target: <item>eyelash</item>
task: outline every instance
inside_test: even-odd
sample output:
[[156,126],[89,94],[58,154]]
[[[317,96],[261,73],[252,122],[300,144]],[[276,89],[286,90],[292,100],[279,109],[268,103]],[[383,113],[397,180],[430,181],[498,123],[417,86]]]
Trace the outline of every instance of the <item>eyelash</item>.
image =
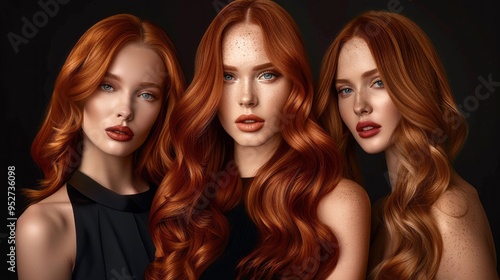
[[[142,98],[147,101],[153,101],[157,99],[156,95],[154,93],[145,91],[146,92],[140,92],[138,95],[138,97]],[[113,92],[115,88],[114,87],[111,83],[106,82],[99,85],[102,91],[107,92]],[[108,85],[111,89],[106,90],[104,87],[107,87]],[[148,95],[149,97],[146,98],[142,96],[144,95]]]
[[224,81],[227,82],[231,80],[227,80],[226,77],[230,76],[232,81],[233,78],[234,80],[234,75],[229,73],[224,73],[223,76]]
[[339,88],[337,91],[338,95],[346,95],[350,93],[346,93],[343,91],[347,90],[351,90],[352,93],[353,90],[351,88],[347,87],[342,87],[344,88]]
[[[264,79],[264,80],[269,81],[271,81],[281,76],[280,74],[275,71],[268,70],[263,72],[258,75],[258,79],[260,79],[264,77],[262,76],[269,74],[273,75],[274,76],[268,79]],[[223,77],[224,81],[228,82],[233,80],[234,79],[234,75],[230,73],[226,72],[225,72]],[[225,78],[229,78],[230,76],[231,80]]]
[[147,94],[147,95],[151,96],[148,98],[143,98],[147,101],[153,101],[157,99],[155,95],[153,93],[147,92],[143,92],[139,94],[139,97]]
[[[112,84],[108,83],[103,83],[98,86],[102,89],[100,90],[102,90],[106,92],[112,92],[110,91],[114,90],[114,86]],[[108,86],[112,88],[109,90],[104,89],[105,86]]]
[[378,86],[378,88],[382,88],[384,87],[384,83],[383,82],[380,78],[376,78],[374,82],[373,82],[371,86],[375,85],[375,84],[380,82],[382,85]]
[[264,76],[265,75],[269,74],[273,75],[273,77],[269,79],[264,79],[269,81],[271,80],[275,80],[273,79],[280,77],[280,75],[274,71],[268,70],[269,71],[265,71],[258,76],[258,78],[260,78]]
[[[352,88],[346,87],[342,87],[337,90],[338,95],[347,95],[353,92]],[[383,82],[380,78],[377,78],[371,83],[370,88],[377,84],[377,83],[381,83],[381,85],[379,85],[375,88],[384,88],[384,86],[385,86]],[[350,92],[348,93],[345,92],[346,90],[350,90]]]

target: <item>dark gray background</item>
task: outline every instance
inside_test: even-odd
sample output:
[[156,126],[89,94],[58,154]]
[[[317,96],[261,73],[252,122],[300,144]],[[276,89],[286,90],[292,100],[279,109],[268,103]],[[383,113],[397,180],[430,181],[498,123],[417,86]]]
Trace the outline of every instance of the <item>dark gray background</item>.
[[[42,0],[38,1],[4,1],[0,3],[1,37],[0,83],[4,118],[2,124],[5,145],[2,152],[6,166],[15,166],[17,192],[16,203],[16,216],[21,215],[25,205],[19,190],[24,187],[34,187],[42,175],[32,161],[29,153],[31,143],[40,124],[52,91],[55,78],[68,53],[84,31],[99,20],[116,13],[131,13],[159,24],[166,30],[177,48],[180,60],[188,82],[192,79],[195,50],[205,30],[216,14],[229,0],[188,1],[184,0],[166,1],[114,1]],[[388,0],[366,1],[316,1],[277,1],[294,17],[303,35],[314,75],[318,77],[320,63],[324,52],[342,26],[351,18],[364,10],[395,10],[417,22],[427,33],[435,45],[444,65],[458,104],[462,109],[469,125],[470,134],[464,148],[454,164],[457,171],[468,181],[476,187],[488,216],[497,247],[500,247],[500,187],[498,135],[500,78],[498,55],[499,45],[498,2],[493,0],[465,1],[452,1],[446,1]],[[366,182],[365,187],[373,201],[388,193],[389,187],[385,178],[386,169],[383,155],[369,155],[359,153]],[[0,236],[1,270],[7,269],[5,258],[8,253],[6,219],[2,218]],[[18,45],[17,53],[7,36],[10,32],[25,37],[27,43]],[[27,21],[37,25],[28,37],[22,35]],[[57,9],[51,4],[49,13],[43,9],[44,3],[57,3]],[[495,81],[491,86],[485,86],[481,79]],[[7,199],[4,198],[2,213],[7,213]],[[480,95],[475,94],[475,89],[480,86]],[[14,280],[16,276],[7,271]]]

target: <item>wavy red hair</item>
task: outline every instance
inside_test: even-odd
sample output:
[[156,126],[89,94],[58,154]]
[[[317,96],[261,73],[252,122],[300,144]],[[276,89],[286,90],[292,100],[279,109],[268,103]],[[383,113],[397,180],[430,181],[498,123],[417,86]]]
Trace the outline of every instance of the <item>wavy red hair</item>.
[[[332,140],[315,121],[311,112],[313,101],[313,80],[299,31],[291,16],[280,6],[269,0],[237,0],[227,5],[213,20],[203,37],[197,50],[194,79],[172,113],[170,125],[176,159],[171,170],[158,189],[150,214],[150,230],[156,249],[156,259],[148,268],[146,273],[147,279],[197,279],[202,273],[223,251],[229,235],[228,221],[223,214],[240,202],[244,203],[251,218],[259,229],[259,245],[238,265],[240,278],[269,279],[277,276],[324,279],[334,269],[337,259],[337,241],[332,231],[317,218],[317,207],[321,199],[333,189],[341,179],[342,168],[340,157]],[[264,43],[268,56],[273,64],[292,84],[292,89],[283,110],[282,129],[282,141],[270,160],[260,168],[248,189],[242,190],[237,168],[233,159],[233,141],[222,128],[217,117],[223,86],[222,40],[227,29],[240,22],[255,24],[264,30]]]
[[354,139],[340,117],[335,82],[339,53],[344,43],[354,37],[360,37],[368,44],[384,84],[392,100],[402,115],[401,120],[394,133],[395,152],[401,164],[396,175],[397,179],[392,192],[385,201],[383,209],[383,223],[389,234],[386,256],[369,274],[369,279],[433,279],[438,269],[442,252],[442,242],[440,233],[429,209],[449,187],[451,176],[451,162],[462,147],[467,135],[467,124],[458,109],[448,83],[445,72],[436,52],[429,39],[421,28],[405,16],[388,12],[370,11],[357,16],[345,26],[330,46],[323,59],[315,110],[325,128],[339,144],[341,152],[345,152],[348,164],[343,173],[354,180],[359,173],[353,148],[355,144]]
[[[82,145],[82,135],[81,130],[83,118],[83,105],[86,99],[97,89],[114,57],[125,45],[132,43],[139,43],[152,49],[160,56],[165,66],[167,73],[159,73],[165,78],[163,91],[162,106],[159,116],[151,130],[147,140],[135,154],[135,170],[137,174],[149,182],[159,184],[169,167],[172,156],[170,147],[170,139],[166,121],[169,117],[173,107],[185,88],[184,76],[176,57],[176,50],[165,32],[158,26],[149,21],[139,19],[135,16],[127,14],[120,14],[111,16],[100,21],[87,30],[78,41],[69,54],[56,80],[53,93],[45,119],[32,144],[32,157],[44,174],[44,178],[41,182],[41,188],[36,190],[27,189],[25,193],[31,203],[35,203],[55,193],[71,176],[80,164]],[[152,66],[150,71],[158,71],[156,66]],[[157,148],[161,145],[162,149]]]

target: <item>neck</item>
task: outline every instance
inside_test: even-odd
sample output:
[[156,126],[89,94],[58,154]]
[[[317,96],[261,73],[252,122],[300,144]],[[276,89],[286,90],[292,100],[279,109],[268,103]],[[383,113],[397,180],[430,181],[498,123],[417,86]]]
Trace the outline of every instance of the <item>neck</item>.
[[135,194],[146,191],[148,188],[148,184],[136,176],[133,171],[133,155],[122,157],[113,156],[101,153],[97,154],[87,153],[83,152],[81,163],[78,170],[87,175],[101,185],[121,195]]
[[276,149],[278,144],[274,145],[267,145],[256,147],[248,147],[240,146],[235,143],[234,153],[234,157],[241,177],[246,178],[250,177],[254,177],[259,169],[266,163],[267,163],[274,153]]

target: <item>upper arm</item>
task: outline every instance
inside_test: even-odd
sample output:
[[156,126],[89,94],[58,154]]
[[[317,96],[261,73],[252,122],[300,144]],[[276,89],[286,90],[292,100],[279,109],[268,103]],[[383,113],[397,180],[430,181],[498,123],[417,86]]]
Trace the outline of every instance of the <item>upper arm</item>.
[[321,201],[318,210],[319,219],[331,228],[338,241],[339,249],[338,262],[329,279],[365,279],[370,237],[370,201],[366,192],[361,186],[354,182],[346,179],[343,179],[334,190]]
[[440,265],[436,278],[441,279],[498,279],[496,268],[496,262],[490,228],[482,206],[476,193],[464,195],[459,192],[448,192],[438,200],[433,212],[442,237],[443,249]]
[[71,279],[72,265],[70,254],[70,247],[67,242],[68,235],[63,222],[55,220],[51,212],[54,209],[38,204],[28,207],[17,221],[16,234],[16,253],[19,279],[55,280],[60,279]]

